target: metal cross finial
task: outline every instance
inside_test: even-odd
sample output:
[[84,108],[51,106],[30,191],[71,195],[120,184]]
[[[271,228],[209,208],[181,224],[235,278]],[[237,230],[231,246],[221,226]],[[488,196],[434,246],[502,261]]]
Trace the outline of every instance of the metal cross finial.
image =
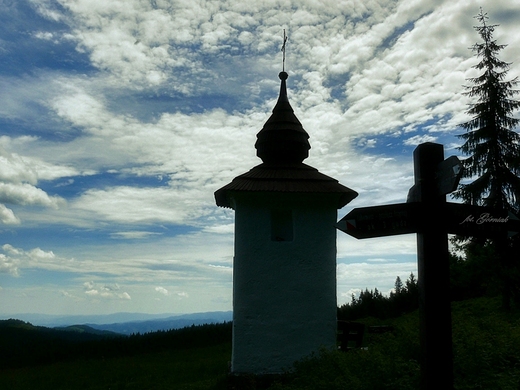
[[283,53],[283,62],[282,71],[285,72],[285,67],[286,49],[286,43],[288,38],[287,38],[286,34],[286,30],[284,28],[283,33],[283,44],[281,50]]

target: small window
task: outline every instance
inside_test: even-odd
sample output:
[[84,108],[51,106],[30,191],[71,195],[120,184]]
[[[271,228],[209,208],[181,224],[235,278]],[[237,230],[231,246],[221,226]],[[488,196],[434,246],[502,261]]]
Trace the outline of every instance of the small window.
[[292,210],[282,210],[278,209],[271,211],[271,241],[293,241],[293,231]]

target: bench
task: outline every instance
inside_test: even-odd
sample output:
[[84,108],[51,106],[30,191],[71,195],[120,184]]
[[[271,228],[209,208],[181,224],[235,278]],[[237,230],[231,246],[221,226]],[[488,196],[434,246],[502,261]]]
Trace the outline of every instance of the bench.
[[363,338],[365,330],[365,325],[361,323],[340,320],[338,323],[338,339],[339,345],[338,349],[341,351],[347,351],[356,348],[361,348],[362,346]]

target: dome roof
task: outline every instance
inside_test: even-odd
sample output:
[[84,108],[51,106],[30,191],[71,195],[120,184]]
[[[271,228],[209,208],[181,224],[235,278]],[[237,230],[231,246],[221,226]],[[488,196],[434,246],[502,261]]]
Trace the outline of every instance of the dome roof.
[[264,163],[277,164],[300,163],[309,156],[310,143],[308,142],[309,136],[296,116],[289,102],[287,95],[286,81],[288,77],[287,72],[281,72],[279,75],[281,82],[279,97],[270,117],[264,125],[262,129],[257,135],[257,140],[255,144],[257,151],[257,156],[261,158]]
[[255,147],[257,151],[257,156],[261,158],[263,163],[253,168],[248,172],[238,176],[230,183],[215,192],[215,198],[217,206],[233,208],[232,192],[276,192],[299,193],[334,193],[339,195],[338,199],[337,208],[342,208],[359,194],[355,191],[342,185],[335,179],[321,173],[316,169],[303,163],[309,154],[310,145],[308,141],[309,136],[296,116],[287,98],[286,81],[288,77],[287,72],[281,72],[279,76],[281,81],[280,95],[271,115],[257,136]]

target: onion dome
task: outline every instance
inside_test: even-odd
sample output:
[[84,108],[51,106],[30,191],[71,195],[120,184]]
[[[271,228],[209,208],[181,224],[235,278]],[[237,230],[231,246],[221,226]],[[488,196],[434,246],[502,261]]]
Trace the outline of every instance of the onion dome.
[[308,141],[309,136],[295,115],[287,97],[286,81],[288,77],[287,72],[281,72],[279,76],[281,83],[279,97],[270,117],[257,135],[255,146],[257,150],[257,156],[261,158],[263,163],[254,167],[250,171],[236,177],[228,184],[215,192],[216,204],[221,207],[234,208],[234,194],[238,192],[268,192],[338,194],[337,209],[342,208],[358,195],[357,192],[341,184],[335,179],[321,173],[316,169],[302,162],[309,156],[310,145]]
[[257,156],[261,158],[264,163],[275,164],[283,164],[300,163],[309,156],[310,145],[308,141],[309,137],[308,133],[304,130],[302,125],[295,115],[287,96],[286,81],[289,75],[285,72],[280,72],[279,77],[281,81],[280,92],[278,100],[272,112],[271,116],[264,125],[262,129],[257,135],[257,140],[255,144],[257,151]]

